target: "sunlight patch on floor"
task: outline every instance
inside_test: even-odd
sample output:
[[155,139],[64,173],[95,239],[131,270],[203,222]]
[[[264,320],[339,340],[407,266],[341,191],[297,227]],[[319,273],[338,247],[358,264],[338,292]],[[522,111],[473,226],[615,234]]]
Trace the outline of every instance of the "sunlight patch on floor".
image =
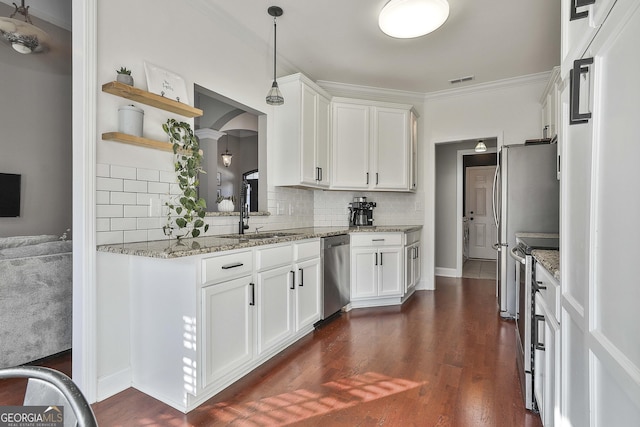
[[302,389],[287,393],[237,405],[229,405],[222,403],[200,408],[214,419],[228,423],[240,422],[245,418],[251,417],[250,425],[259,426],[271,426],[286,425],[331,412],[351,407],[419,387],[424,384],[403,379],[394,378],[372,372],[322,384],[323,392],[314,392]]

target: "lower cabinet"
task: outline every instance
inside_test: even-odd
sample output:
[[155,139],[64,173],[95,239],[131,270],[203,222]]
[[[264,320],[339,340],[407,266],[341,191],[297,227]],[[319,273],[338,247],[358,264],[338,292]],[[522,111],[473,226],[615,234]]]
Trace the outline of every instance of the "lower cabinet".
[[421,277],[420,239],[420,229],[415,231],[407,232],[405,235],[405,287],[404,291],[407,296],[414,292],[416,286],[419,282]]
[[211,384],[228,372],[238,369],[247,364],[253,359],[254,349],[254,322],[255,286],[250,275],[219,284],[205,287],[202,291],[203,322],[202,329],[203,341],[207,344],[203,348],[204,374],[205,385]]
[[353,233],[351,237],[351,303],[353,308],[374,306],[399,304],[404,293],[404,262],[403,233]]
[[183,412],[188,412],[248,373],[313,330],[313,326],[321,317],[320,239],[305,240],[211,254],[169,259],[107,254],[118,259],[123,268],[128,269],[131,289],[131,369],[132,385],[139,390]]

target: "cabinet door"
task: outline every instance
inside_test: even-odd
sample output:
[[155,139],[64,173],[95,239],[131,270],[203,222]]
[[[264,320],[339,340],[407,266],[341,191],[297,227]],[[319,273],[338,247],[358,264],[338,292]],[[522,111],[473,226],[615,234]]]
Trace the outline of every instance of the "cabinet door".
[[413,263],[414,249],[413,245],[405,247],[405,274],[404,293],[406,293],[411,287],[415,285],[415,282],[413,274]]
[[202,289],[203,338],[204,386],[210,384],[225,374],[251,361],[253,356],[254,328],[253,314],[254,290],[250,277],[244,277],[219,284],[206,287]]
[[317,258],[296,264],[295,268],[296,276],[295,308],[296,314],[296,331],[312,325],[320,319],[321,315],[320,293],[321,291],[320,266],[320,259]]
[[317,171],[316,173],[317,185],[321,187],[329,187],[330,183],[330,152],[329,148],[330,140],[330,101],[325,97],[318,95],[317,100],[316,136],[316,165]]
[[378,253],[377,249],[371,248],[354,248],[351,252],[351,294],[352,298],[360,298],[373,297],[377,296],[377,273],[378,269],[377,264]]
[[294,274],[290,265],[261,272],[257,274],[256,293],[256,300],[258,320],[257,324],[258,332],[258,354],[261,354],[279,345],[294,333],[294,322],[292,310],[293,295],[295,291]]
[[370,180],[369,173],[370,118],[370,107],[362,105],[337,102],[333,104],[332,115],[333,132],[332,137],[332,188],[359,189],[368,189]]
[[316,140],[317,134],[316,130],[317,104],[317,93],[306,85],[302,84],[301,111],[301,182],[304,184],[310,184],[315,185],[317,177],[316,144]]
[[373,166],[374,176],[370,177],[372,188],[390,190],[409,190],[409,171],[410,165],[409,161],[410,149],[410,111],[395,108],[373,107]]
[[417,190],[418,174],[418,137],[417,118],[415,114],[411,111],[411,190]]
[[403,277],[403,248],[379,248],[378,251],[378,296],[391,296],[402,295],[404,286]]

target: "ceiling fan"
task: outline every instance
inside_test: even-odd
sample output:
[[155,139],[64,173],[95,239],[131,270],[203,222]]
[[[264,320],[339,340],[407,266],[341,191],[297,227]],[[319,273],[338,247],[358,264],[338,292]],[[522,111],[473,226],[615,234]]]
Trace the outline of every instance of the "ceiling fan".
[[[50,39],[49,35],[44,31],[34,25],[29,14],[29,6],[25,6],[25,1],[21,0],[21,5],[19,6],[14,3],[15,11],[8,17],[0,17],[0,34],[12,47],[16,51],[23,54],[40,53],[47,51],[49,49]],[[17,14],[23,16],[25,20],[13,19]]]

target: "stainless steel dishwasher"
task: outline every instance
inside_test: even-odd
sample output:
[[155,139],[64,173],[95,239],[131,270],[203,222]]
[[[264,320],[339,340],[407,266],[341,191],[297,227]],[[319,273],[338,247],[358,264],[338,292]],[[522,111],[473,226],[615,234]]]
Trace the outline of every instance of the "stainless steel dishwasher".
[[337,313],[346,305],[350,302],[350,239],[348,234],[326,237],[322,239],[322,257],[324,289],[323,294],[323,314],[322,319],[325,320]]

